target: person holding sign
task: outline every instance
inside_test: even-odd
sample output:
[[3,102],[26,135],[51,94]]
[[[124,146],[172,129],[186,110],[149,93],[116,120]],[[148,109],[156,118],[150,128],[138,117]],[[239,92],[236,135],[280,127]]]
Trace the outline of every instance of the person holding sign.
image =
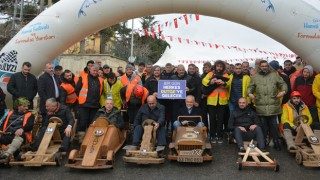
[[211,142],[214,143],[223,143],[223,121],[225,117],[224,116],[228,102],[228,100],[227,96],[228,90],[225,86],[228,79],[228,74],[224,73],[226,67],[225,63],[221,60],[217,60],[214,65],[213,67],[213,71],[208,73],[206,76],[202,81],[204,88],[208,88],[209,86],[213,87],[208,94],[207,101],[208,108],[210,119],[210,132]]

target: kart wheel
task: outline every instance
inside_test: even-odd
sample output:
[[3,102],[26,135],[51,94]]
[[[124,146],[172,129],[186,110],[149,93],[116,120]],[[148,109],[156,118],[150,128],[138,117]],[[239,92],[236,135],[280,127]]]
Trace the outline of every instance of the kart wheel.
[[60,152],[56,152],[54,155],[54,161],[56,162],[56,166],[60,166],[61,164],[61,153]]
[[111,150],[107,152],[107,165],[111,165],[111,169],[113,169],[115,166],[115,155],[113,151]]
[[297,152],[295,158],[297,164],[302,165],[303,161],[303,156],[301,152]]
[[75,162],[75,158],[78,156],[79,152],[78,150],[74,149],[70,151],[68,159],[68,164],[74,164]]
[[237,163],[238,163],[238,169],[239,171],[242,170],[242,166],[243,168],[242,163],[242,158],[240,156]]

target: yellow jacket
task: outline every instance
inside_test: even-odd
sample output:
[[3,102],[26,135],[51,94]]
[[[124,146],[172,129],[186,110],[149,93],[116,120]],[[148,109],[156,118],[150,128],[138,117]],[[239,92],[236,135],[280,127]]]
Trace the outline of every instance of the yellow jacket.
[[[227,96],[228,92],[228,88],[222,85],[219,85],[212,93],[208,95],[207,100],[207,105],[211,105],[215,106],[219,104],[220,105],[227,105],[228,103],[228,98]],[[213,72],[209,72],[202,81],[202,84],[207,87],[209,82],[210,82],[212,76],[214,75]],[[222,76],[227,77],[228,77],[228,74],[225,74]],[[218,101],[219,99],[219,103]]]
[[316,105],[319,109],[320,107],[320,74],[318,74],[317,76],[316,74],[314,81],[313,80],[312,90],[313,94],[316,98]]
[[100,104],[102,107],[105,106],[105,101],[108,97],[108,95],[111,96],[114,102],[114,107],[118,108],[120,111],[122,104],[122,102],[120,94],[120,90],[123,86],[120,80],[116,80],[115,85],[114,83],[110,89],[110,86],[107,80],[108,79],[105,79],[103,84],[104,86],[104,90],[100,99]]
[[[248,104],[252,103],[251,102],[251,101],[248,95],[247,94],[247,90],[251,80],[250,76],[246,75],[243,75],[242,84],[242,97],[246,97]],[[230,97],[230,94],[232,86],[233,74],[232,74],[228,77],[230,78],[228,82],[227,83],[226,87],[228,88],[228,93],[227,96],[229,101]]]
[[[296,110],[291,103],[289,99],[288,103],[284,104],[282,109],[281,122],[283,124],[285,123],[289,123],[292,128],[294,125],[294,120],[298,115],[297,111]],[[299,115],[304,115],[308,116],[309,120],[308,123],[310,125],[312,122],[312,118],[309,110],[307,106],[303,103],[303,104],[299,110]]]

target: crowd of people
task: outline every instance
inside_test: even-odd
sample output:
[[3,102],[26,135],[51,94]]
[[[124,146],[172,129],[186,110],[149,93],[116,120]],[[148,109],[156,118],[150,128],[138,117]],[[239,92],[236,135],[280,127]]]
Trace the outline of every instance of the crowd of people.
[[[11,94],[14,105],[12,110],[5,114],[5,95],[0,88],[0,103],[1,131],[7,132],[0,137],[0,144],[8,145],[8,150],[1,154],[0,158],[5,158],[16,152],[24,141],[32,141],[29,137],[34,122],[34,116],[28,111],[34,108],[33,99],[38,94],[40,99],[39,110],[42,117],[42,129],[34,143],[34,150],[38,147],[49,119],[54,116],[62,119],[64,125],[58,129],[62,135],[63,141],[60,151],[68,151],[70,147],[70,138],[75,119],[79,119],[76,132],[80,144],[84,138],[86,130],[91,123],[99,117],[107,117],[111,123],[120,129],[126,128],[125,121],[134,126],[132,145],[138,147],[143,133],[142,122],[147,119],[152,119],[157,133],[158,145],[167,146],[166,137],[169,131],[177,131],[178,127],[188,125],[187,121],[178,121],[177,116],[194,115],[202,116],[202,122],[196,121],[194,124],[200,127],[207,127],[210,142],[220,144],[225,141],[224,135],[231,131],[236,140],[239,151],[244,151],[243,140],[256,138],[260,149],[264,151],[271,138],[276,150],[281,150],[280,135],[282,130],[289,149],[296,149],[291,136],[296,133],[296,126],[293,122],[294,118],[302,114],[309,116],[309,122],[315,133],[320,138],[319,124],[320,92],[320,76],[316,73],[311,65],[307,65],[299,56],[295,62],[288,60],[284,61],[283,67],[276,61],[256,60],[254,67],[250,67],[248,62],[238,63],[233,65],[220,60],[215,61],[213,65],[209,62],[203,63],[203,73],[199,75],[199,68],[194,64],[189,64],[186,70],[184,65],[173,66],[170,62],[163,67],[155,65],[140,63],[136,70],[134,64],[127,64],[125,68],[119,66],[115,72],[108,64],[102,66],[101,60],[89,61],[79,76],[59,65],[55,66],[50,63],[46,64],[43,73],[37,79],[30,71],[32,66],[28,61],[22,64],[21,71],[13,74],[7,85],[7,91]],[[158,99],[158,80],[186,80],[186,99]]]

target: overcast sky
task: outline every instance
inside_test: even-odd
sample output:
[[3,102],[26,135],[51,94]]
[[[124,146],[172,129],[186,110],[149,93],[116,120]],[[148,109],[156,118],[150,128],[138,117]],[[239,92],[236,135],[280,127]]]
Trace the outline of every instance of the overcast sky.
[[[157,15],[156,19],[161,24],[165,24],[166,21],[172,22],[171,27],[166,27],[162,28],[164,36],[174,36],[172,43],[167,37],[166,40],[171,46],[171,51],[180,59],[198,60],[213,59],[259,58],[274,55],[267,55],[259,53],[253,53],[233,50],[229,50],[226,46],[235,46],[247,49],[256,49],[269,52],[276,52],[292,54],[292,52],[280,43],[261,33],[252,29],[242,25],[218,18],[209,17],[200,15],[200,19],[196,22],[194,14],[191,21],[189,15],[187,16],[189,20],[189,24],[187,26],[183,18],[180,21],[178,18],[178,28],[174,27],[173,19],[183,16],[183,14],[168,14],[166,15]],[[221,45],[224,45],[226,49],[219,47],[218,49],[214,48],[210,48],[208,44],[204,48],[201,43],[202,42]],[[187,45],[186,40],[179,44],[178,37],[197,41],[200,43],[197,47],[194,41]],[[135,21],[135,28],[139,28],[140,23],[137,18]],[[128,25],[131,25],[131,21],[129,21]],[[280,57],[279,61],[282,61]]]

